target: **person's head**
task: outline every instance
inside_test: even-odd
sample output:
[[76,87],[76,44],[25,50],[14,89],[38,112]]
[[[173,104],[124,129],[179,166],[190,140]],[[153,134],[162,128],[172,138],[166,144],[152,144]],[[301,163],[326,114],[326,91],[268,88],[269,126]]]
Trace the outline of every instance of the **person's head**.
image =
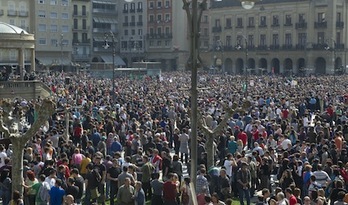
[[61,187],[62,185],[62,180],[60,179],[56,179],[55,186],[57,187]]
[[149,157],[146,155],[144,155],[143,158],[143,162],[146,163],[149,161]]
[[135,184],[135,188],[138,190],[140,190],[142,187],[142,182],[141,181],[137,181]]
[[13,200],[16,201],[17,201],[22,198],[22,196],[18,190],[14,190],[16,191],[13,191]]
[[27,174],[27,176],[30,181],[34,181],[35,179],[35,173],[33,171],[29,170],[28,170],[26,174]]
[[69,194],[69,195],[66,196],[64,200],[64,203],[67,205],[73,205],[74,203],[74,197],[73,196]]
[[221,177],[225,177],[226,175],[226,170],[225,169],[221,169],[220,171],[220,175]]
[[277,200],[278,201],[282,201],[285,197],[285,196],[283,192],[279,192],[279,194],[278,192],[276,196]]
[[214,203],[218,203],[219,201],[219,197],[217,193],[213,193],[211,196],[211,201]]
[[338,192],[337,198],[339,201],[343,201],[343,200],[345,196],[345,192],[343,191],[339,191],[341,192]]
[[51,177],[55,177],[56,175],[56,170],[51,170],[49,173],[50,178]]
[[311,204],[311,200],[309,196],[305,196],[304,199],[304,204],[306,205],[310,205]]
[[269,189],[265,188],[262,190],[262,195],[264,199],[268,199],[266,198],[270,197],[270,193]]
[[301,190],[299,188],[295,188],[293,192],[293,195],[296,197],[300,197],[301,193]]
[[128,178],[125,178],[124,182],[125,186],[129,186],[131,183],[131,182],[130,178],[126,177]]
[[285,193],[287,198],[289,198],[293,193],[292,189],[290,188],[286,188]]

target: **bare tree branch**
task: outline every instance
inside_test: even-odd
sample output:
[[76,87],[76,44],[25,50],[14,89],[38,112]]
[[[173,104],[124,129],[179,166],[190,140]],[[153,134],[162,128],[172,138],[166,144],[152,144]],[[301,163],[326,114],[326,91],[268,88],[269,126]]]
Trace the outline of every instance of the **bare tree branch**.
[[4,133],[4,137],[6,138],[10,137],[10,133],[9,129],[5,126],[2,117],[0,120],[0,132],[3,132]]

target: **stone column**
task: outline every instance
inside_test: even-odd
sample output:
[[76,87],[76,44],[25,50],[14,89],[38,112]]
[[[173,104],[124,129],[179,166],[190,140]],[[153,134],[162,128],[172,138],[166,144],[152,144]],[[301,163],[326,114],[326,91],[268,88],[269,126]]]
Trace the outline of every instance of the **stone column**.
[[31,72],[35,72],[36,70],[35,55],[35,49],[31,49]]
[[25,50],[24,48],[20,48],[18,54],[18,58],[19,62],[18,62],[20,73],[20,79],[23,80],[24,80],[25,60]]

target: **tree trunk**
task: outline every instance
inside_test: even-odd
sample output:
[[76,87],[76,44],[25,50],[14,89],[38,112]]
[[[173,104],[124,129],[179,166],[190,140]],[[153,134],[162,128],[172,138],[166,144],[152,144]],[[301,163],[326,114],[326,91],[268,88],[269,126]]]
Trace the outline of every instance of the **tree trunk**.
[[22,185],[23,181],[23,151],[25,143],[22,142],[21,138],[19,138],[11,137],[11,142],[13,146],[12,165],[12,191],[17,190],[22,194],[23,194],[23,189]]
[[211,135],[207,135],[206,147],[207,155],[207,169],[208,169],[215,165],[214,160],[214,138],[213,134],[209,134]]

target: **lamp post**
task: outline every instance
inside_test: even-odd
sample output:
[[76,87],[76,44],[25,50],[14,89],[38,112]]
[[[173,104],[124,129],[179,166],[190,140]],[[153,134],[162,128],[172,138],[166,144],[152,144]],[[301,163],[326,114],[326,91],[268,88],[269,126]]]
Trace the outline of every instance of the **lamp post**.
[[[223,45],[224,46],[222,41],[221,40],[217,40],[215,44],[215,50],[221,52],[222,55],[221,56],[220,62],[219,62],[221,67],[221,71],[225,72],[224,71],[224,49]],[[216,65],[216,61],[218,58],[215,59],[215,63]]]
[[104,49],[108,49],[110,46],[108,42],[108,39],[110,35],[112,39],[112,96],[114,101],[115,99],[115,63],[116,49],[115,36],[113,32],[111,30],[109,34],[109,36],[106,32],[104,36],[105,40]]
[[60,60],[61,68],[61,72],[63,72],[63,42],[64,38],[63,40],[64,36],[62,32],[60,35],[60,41],[59,45],[60,43],[61,53]]
[[336,68],[337,70],[336,65],[336,42],[335,40],[331,38],[333,45],[331,48],[328,44],[323,48],[328,51],[332,51],[333,53],[333,57],[332,61],[333,65],[333,69],[334,83],[334,90],[336,87],[336,70],[337,72]]
[[[239,38],[243,38],[245,45],[245,50],[244,48],[245,56],[245,83],[244,81],[245,89],[245,97],[249,96],[248,95],[247,92],[248,94],[248,42],[247,38],[243,35],[242,35],[240,36],[239,37]],[[239,43],[236,47],[237,50],[242,50],[242,47]]]

